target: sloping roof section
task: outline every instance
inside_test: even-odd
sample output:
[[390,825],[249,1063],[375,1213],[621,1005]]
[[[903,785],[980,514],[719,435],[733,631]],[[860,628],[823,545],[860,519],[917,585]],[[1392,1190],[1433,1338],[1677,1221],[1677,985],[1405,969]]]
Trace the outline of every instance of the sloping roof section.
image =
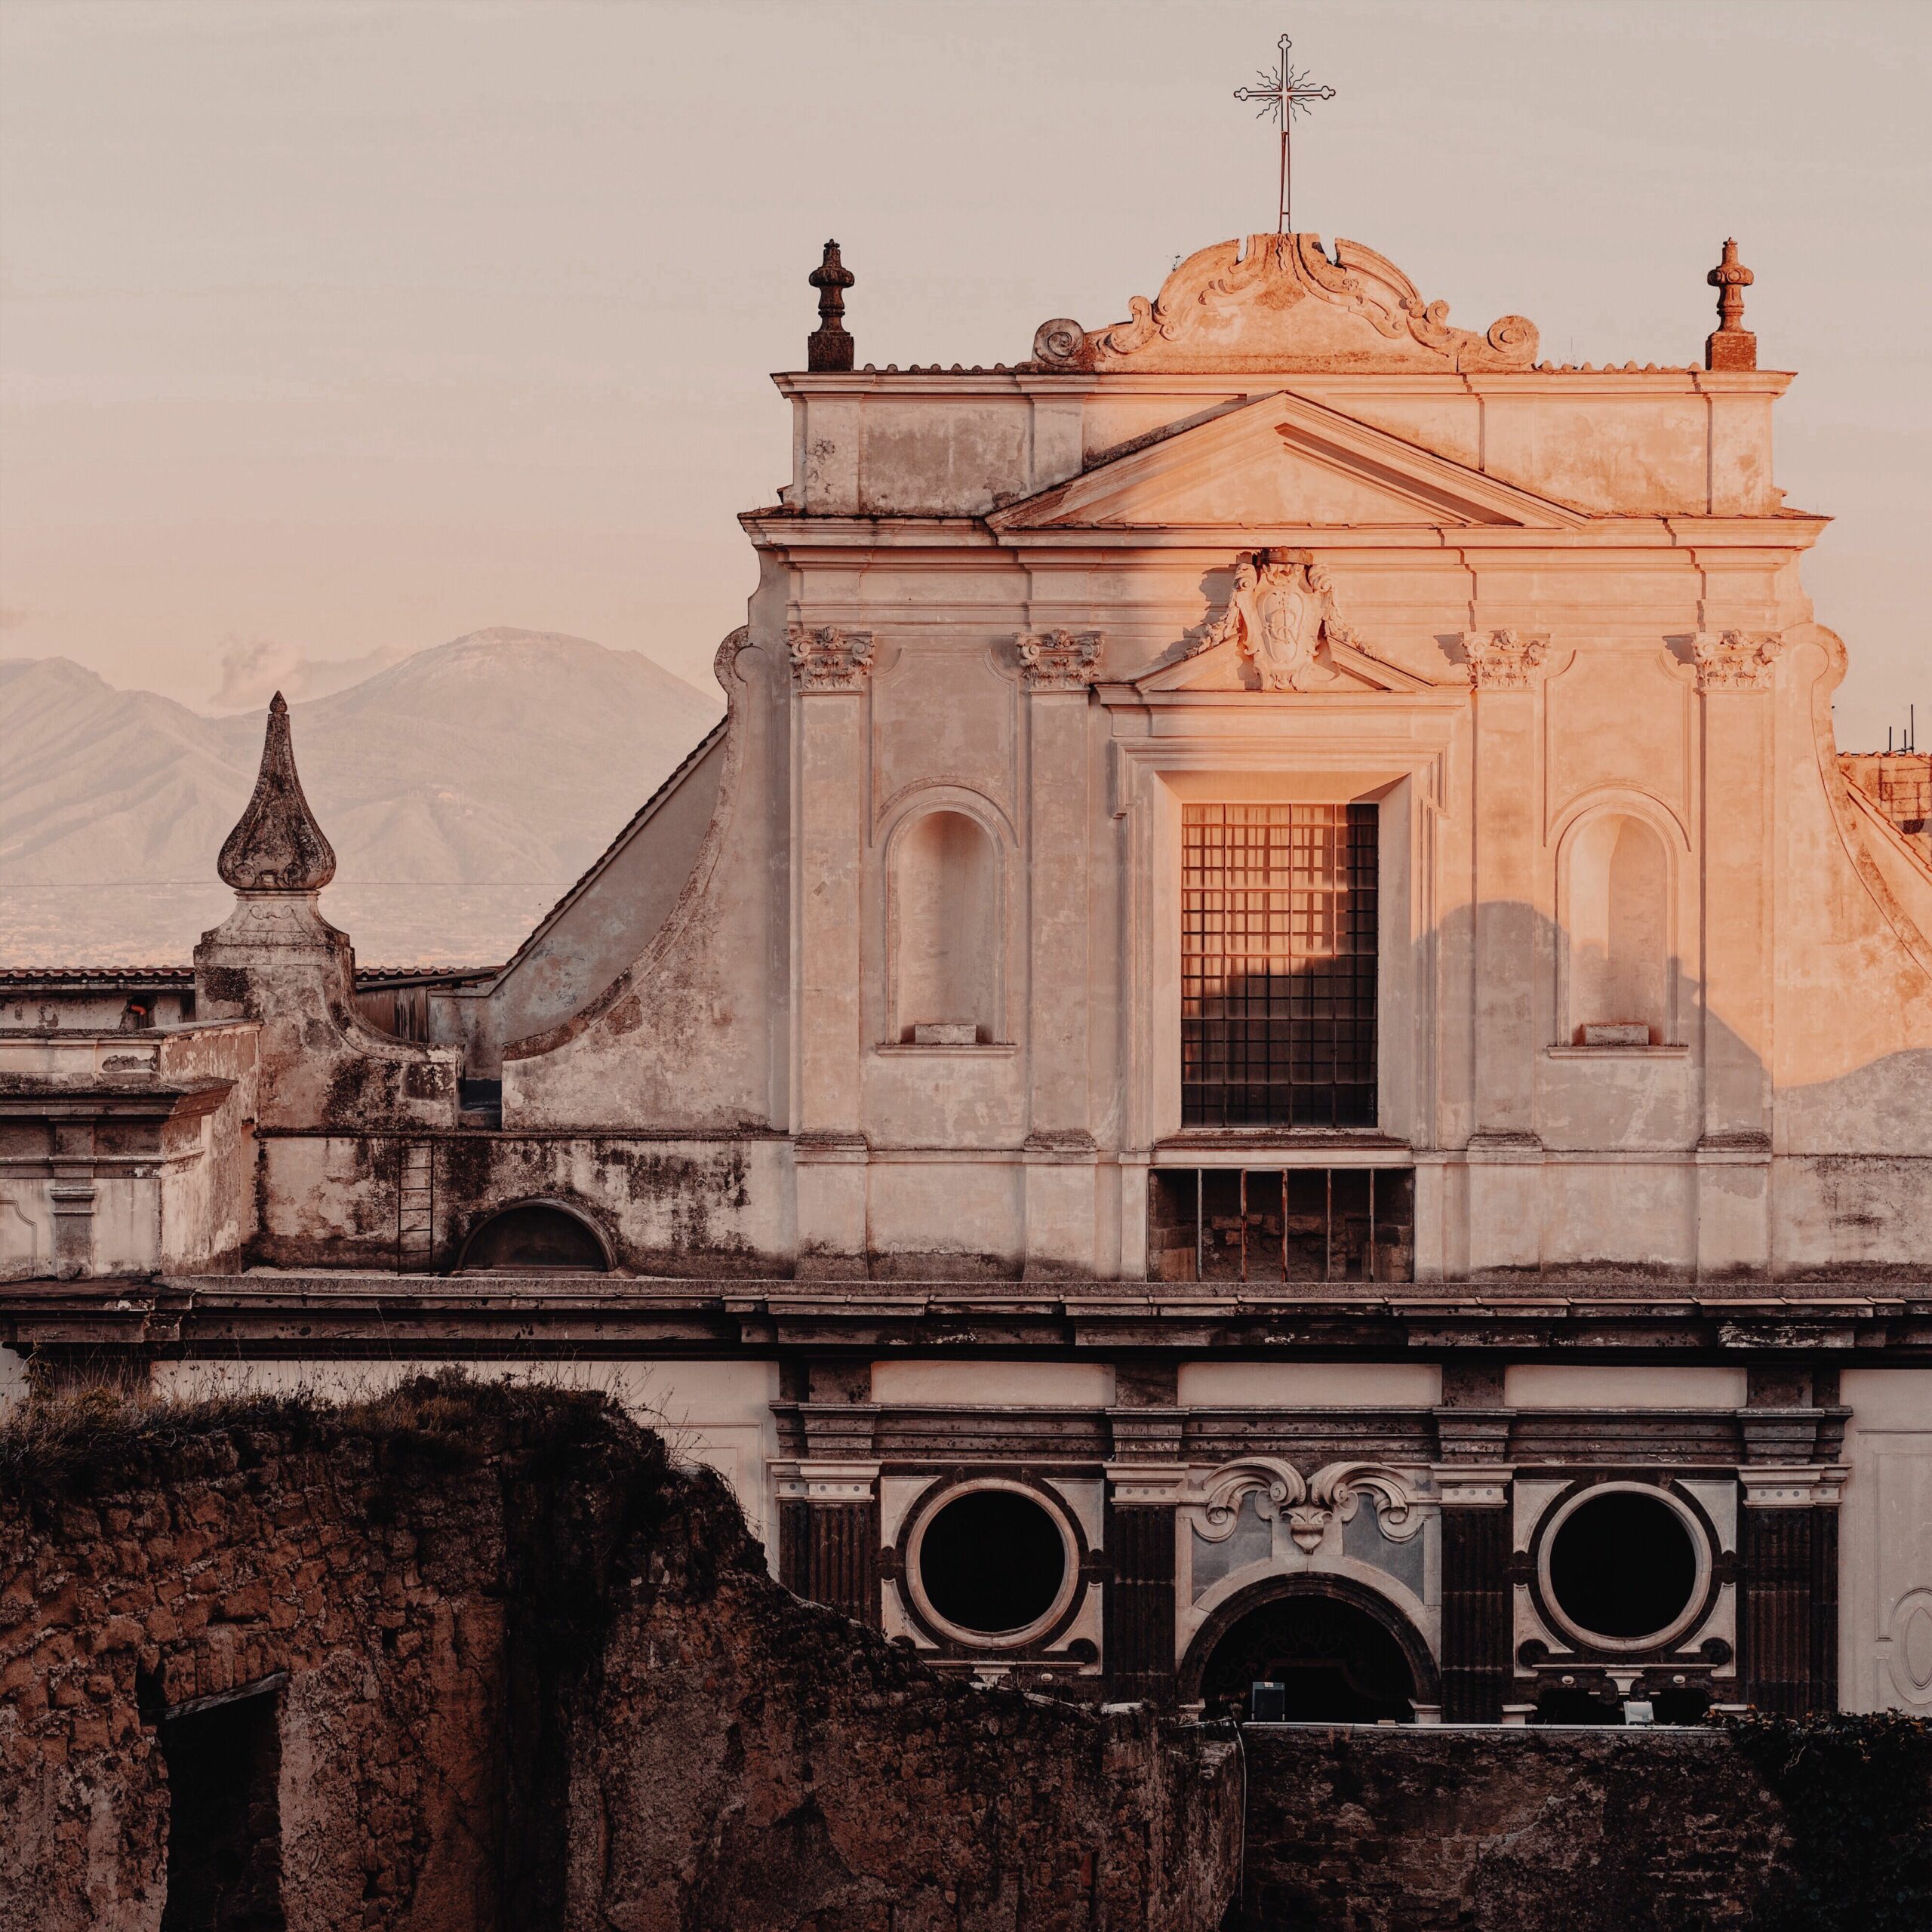
[[555,903],[496,974],[496,983],[500,984],[527,958],[569,909],[582,897],[619,854],[710,752],[723,743],[730,721],[729,712],[703,737],[626,823],[600,855]]

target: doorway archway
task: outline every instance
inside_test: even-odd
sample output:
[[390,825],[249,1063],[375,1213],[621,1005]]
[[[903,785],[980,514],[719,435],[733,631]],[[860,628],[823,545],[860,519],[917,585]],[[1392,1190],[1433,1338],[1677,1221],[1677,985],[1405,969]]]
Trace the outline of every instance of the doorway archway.
[[1288,1720],[1322,1722],[1414,1721],[1416,1706],[1440,1703],[1439,1673],[1423,1638],[1395,1607],[1373,1591],[1343,1577],[1303,1575],[1266,1579],[1229,1599],[1201,1626],[1181,1665],[1180,1691],[1183,1700],[1204,1702],[1211,1715],[1244,1715],[1251,1684],[1268,1680],[1284,1684]]

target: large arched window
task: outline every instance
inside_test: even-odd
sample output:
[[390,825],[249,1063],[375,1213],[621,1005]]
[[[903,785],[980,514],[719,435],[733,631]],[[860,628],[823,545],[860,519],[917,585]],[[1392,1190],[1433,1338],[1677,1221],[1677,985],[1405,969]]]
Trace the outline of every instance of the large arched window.
[[1569,1038],[1576,1044],[1657,1044],[1667,1041],[1669,1026],[1669,865],[1663,838],[1649,823],[1634,815],[1612,813],[1595,817],[1579,829],[1571,842],[1567,893],[1568,1000]]
[[901,1041],[958,1044],[998,1038],[1000,954],[999,854],[994,838],[977,819],[961,811],[936,808],[903,826],[892,845],[891,872],[894,1037]]

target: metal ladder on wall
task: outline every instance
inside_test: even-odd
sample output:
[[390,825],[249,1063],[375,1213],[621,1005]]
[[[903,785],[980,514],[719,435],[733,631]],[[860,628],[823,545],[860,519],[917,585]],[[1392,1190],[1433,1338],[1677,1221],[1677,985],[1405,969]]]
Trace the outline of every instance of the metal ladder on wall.
[[399,1148],[396,1270],[399,1273],[427,1272],[432,1264],[434,1251],[434,1191],[433,1146],[430,1143],[405,1143]]

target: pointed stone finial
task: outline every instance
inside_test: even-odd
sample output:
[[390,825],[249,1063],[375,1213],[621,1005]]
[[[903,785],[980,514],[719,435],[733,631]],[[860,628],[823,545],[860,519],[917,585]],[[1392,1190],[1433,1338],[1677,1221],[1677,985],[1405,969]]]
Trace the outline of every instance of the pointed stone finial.
[[836,240],[828,240],[824,246],[822,264],[808,277],[809,284],[820,291],[819,305],[820,328],[808,337],[808,370],[812,372],[850,372],[855,365],[854,340],[844,328],[844,291],[854,285],[856,277],[843,266]]
[[1743,289],[1754,283],[1753,272],[1739,262],[1736,240],[1727,238],[1723,245],[1721,262],[1707,275],[1707,282],[1720,291],[1718,306],[1719,326],[1706,341],[1706,369],[1712,371],[1747,371],[1756,368],[1756,337],[1743,328]]
[[336,872],[336,857],[313,817],[303,791],[295,765],[287,704],[278,691],[272,699],[258,778],[249,803],[221,849],[217,866],[221,878],[238,892],[317,892],[328,884]]

